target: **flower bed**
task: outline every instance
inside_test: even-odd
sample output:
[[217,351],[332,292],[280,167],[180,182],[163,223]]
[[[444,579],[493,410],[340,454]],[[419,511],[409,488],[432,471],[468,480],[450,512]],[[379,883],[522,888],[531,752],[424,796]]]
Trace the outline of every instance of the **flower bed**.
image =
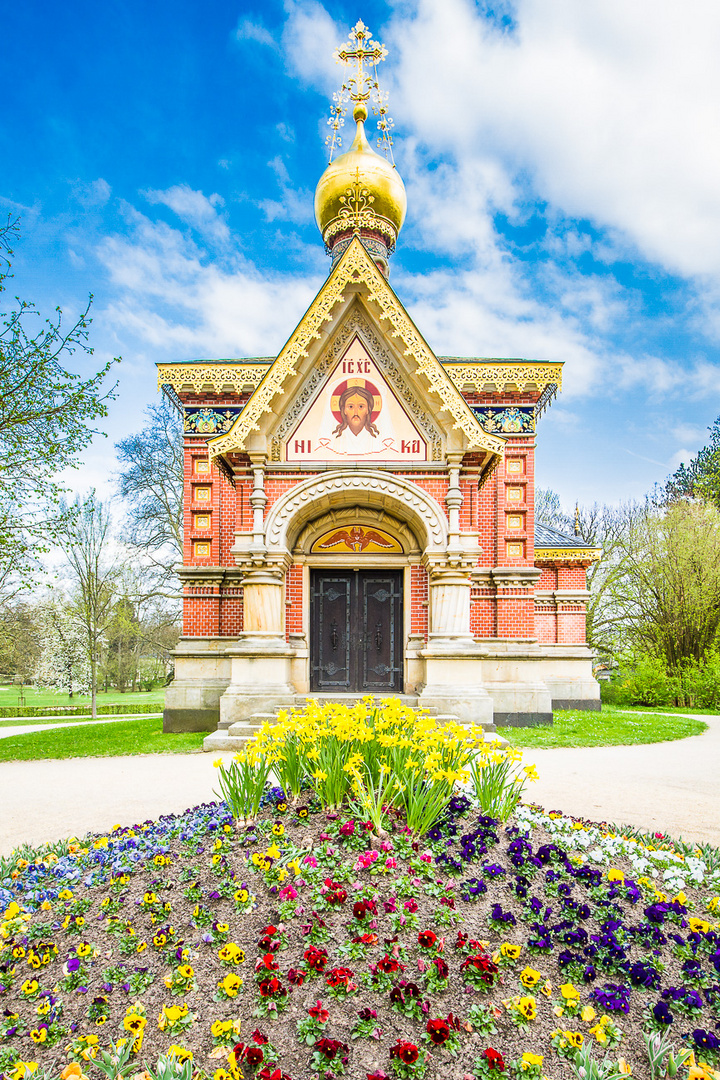
[[5,863],[0,886],[0,1071],[10,1080],[35,1072],[65,1079],[139,1074],[147,1067],[157,1076],[310,1080],[406,1078],[517,1076],[651,1076],[650,1052],[656,1059],[653,1075],[662,1076],[668,1065],[692,1080],[716,1075],[720,1042],[720,871],[709,855],[663,841],[653,844],[520,803],[504,823],[482,811],[464,794],[453,795],[423,837],[407,829],[404,809],[384,814],[384,834],[360,814],[324,808],[317,791],[301,789],[294,804],[281,788],[265,789],[256,821],[240,825],[221,802],[76,842],[20,853]]

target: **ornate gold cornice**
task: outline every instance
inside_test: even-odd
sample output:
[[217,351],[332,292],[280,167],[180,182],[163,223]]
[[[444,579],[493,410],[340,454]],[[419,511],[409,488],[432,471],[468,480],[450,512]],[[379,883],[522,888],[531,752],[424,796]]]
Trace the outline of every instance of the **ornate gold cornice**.
[[602,556],[602,550],[595,548],[558,548],[536,547],[534,553],[534,557],[536,561],[560,561],[591,562],[598,561]]
[[453,427],[461,429],[468,439],[468,449],[479,448],[500,456],[504,453],[505,440],[484,431],[452,380],[444,370],[414,325],[385,279],[367,253],[360,240],[355,237],[340,259],[287,343],[251,397],[230,431],[208,442],[210,458],[245,448],[245,441],[251,432],[258,429],[261,415],[272,411],[272,403],[277,394],[282,393],[285,380],[296,373],[296,366],[307,354],[312,341],[319,338],[323,324],[331,321],[335,307],[343,300],[348,287],[363,283],[367,291],[367,298],[378,306],[380,318],[390,324],[392,337],[399,338],[404,346],[404,354],[415,361],[417,371],[426,379],[429,389],[441,399],[441,407],[452,416]]
[[158,363],[158,388],[169,386],[177,393],[184,391],[192,391],[197,393],[207,390],[217,393],[228,391],[239,394],[257,387],[273,362],[273,358],[265,358],[249,362],[237,360],[184,363]]
[[498,360],[482,358],[473,359],[442,357],[440,363],[459,389],[470,388],[480,392],[487,390],[495,392],[504,392],[508,390],[516,390],[522,392],[529,388],[541,391],[551,387],[558,391],[562,389],[562,363],[524,360]]

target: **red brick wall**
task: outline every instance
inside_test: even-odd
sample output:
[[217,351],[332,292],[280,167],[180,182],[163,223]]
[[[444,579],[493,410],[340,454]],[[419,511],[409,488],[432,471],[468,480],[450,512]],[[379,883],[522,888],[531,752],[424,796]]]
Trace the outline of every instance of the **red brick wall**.
[[422,634],[426,642],[428,633],[428,579],[425,567],[414,564],[411,568],[411,634]]
[[[534,437],[520,436],[508,438],[505,459],[478,490],[482,454],[467,454],[459,476],[463,502],[460,512],[460,531],[477,535],[481,548],[478,566],[534,566]],[[237,531],[249,532],[252,528],[251,494],[254,480],[248,459],[243,455],[236,458],[235,487],[215,465],[208,474],[195,472],[195,461],[207,461],[207,446],[204,438],[189,436],[185,440],[184,563],[188,566],[227,567],[235,565],[231,552]],[[493,584],[471,588],[471,631],[476,637],[534,637],[544,642],[584,641],[584,616],[579,608],[566,606],[558,612],[542,607],[534,611],[534,599],[526,590],[501,588],[499,601]],[[242,630],[242,590],[234,586],[187,586],[184,601],[184,634],[191,636],[234,636]],[[423,566],[411,567],[411,632],[428,635],[428,578]],[[286,580],[286,634],[302,632],[303,622],[302,566],[292,565]],[[538,587],[542,590],[585,588],[585,571],[583,567],[544,565]],[[273,471],[272,466],[266,470],[265,488],[268,501],[265,514],[287,490],[314,474],[303,471]],[[447,473],[417,471],[400,475],[415,483],[436,500],[444,511],[449,479]],[[468,392],[464,395],[469,404],[533,404],[538,398],[536,393],[493,394]],[[186,404],[223,406],[245,402],[247,394],[218,398],[195,393],[186,397]],[[210,529],[196,528],[196,514],[210,517]],[[202,501],[192,497],[200,486],[210,490],[210,498]],[[209,554],[199,554],[196,543],[210,543]]]
[[285,602],[286,620],[286,638],[292,633],[301,633],[303,629],[303,568],[301,564],[293,564],[289,569],[286,575]]
[[559,565],[557,570],[558,576],[558,583],[557,587],[560,589],[574,589],[581,590],[586,588],[586,570],[584,566],[575,564],[576,565]]
[[497,612],[494,586],[474,585],[471,589],[470,618],[470,631],[476,637],[485,638],[497,636]]
[[557,614],[554,606],[548,605],[537,606],[535,613],[535,630],[537,639],[540,644],[553,644],[557,643]]
[[[537,639],[544,644],[584,644],[586,640],[586,617],[584,605],[555,603],[557,604],[539,604],[535,610],[535,625]],[[587,583],[585,565],[555,563],[557,564],[543,564],[538,589],[545,591],[568,590],[585,590]]]
[[243,601],[242,588],[227,588],[222,592],[220,610],[220,630],[221,636],[236,636],[243,631]]

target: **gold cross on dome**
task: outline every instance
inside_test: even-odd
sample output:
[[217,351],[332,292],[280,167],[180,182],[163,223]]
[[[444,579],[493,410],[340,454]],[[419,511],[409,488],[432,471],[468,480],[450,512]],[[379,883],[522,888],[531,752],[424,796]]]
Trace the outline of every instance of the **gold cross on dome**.
[[370,30],[360,19],[350,32],[348,41],[335,50],[334,57],[337,63],[344,64],[355,71],[342,85],[340,91],[334,94],[328,122],[331,131],[325,140],[330,149],[328,160],[332,161],[335,151],[343,145],[339,130],[343,127],[348,99],[354,103],[356,109],[363,110],[359,116],[354,113],[354,119],[365,119],[367,115],[367,102],[372,98],[372,111],[377,118],[378,146],[382,147],[387,157],[394,166],[392,147],[393,141],[391,133],[394,126],[392,118],[388,115],[387,94],[380,90],[377,73],[377,64],[387,57],[386,47],[372,39]]
[[[348,41],[336,49],[334,56],[336,62],[346,64],[350,67],[355,64],[355,74],[351,76],[343,86],[354,103],[365,103],[369,99],[371,92],[377,85],[376,65],[387,57],[387,50],[384,45],[372,40],[370,30],[360,19],[350,32]],[[372,74],[366,71],[365,65],[371,67]]]

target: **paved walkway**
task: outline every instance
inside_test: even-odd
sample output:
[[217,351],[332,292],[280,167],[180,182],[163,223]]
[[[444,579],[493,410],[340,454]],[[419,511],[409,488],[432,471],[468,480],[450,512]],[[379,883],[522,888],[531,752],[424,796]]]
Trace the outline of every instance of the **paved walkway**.
[[630,825],[648,832],[667,832],[672,836],[697,843],[709,843],[720,848],[720,717],[687,713],[708,724],[708,729],[700,735],[680,740],[646,745],[524,750],[524,761],[536,763],[540,781],[528,786],[528,796],[548,809],[557,809],[572,815]]
[[108,715],[76,721],[63,721],[55,723],[51,722],[53,718],[26,718],[30,719],[37,719],[38,723],[30,723],[4,726],[0,726],[0,739],[40,731],[44,731],[70,727],[83,726],[101,723],[100,724],[156,717],[162,715],[161,711],[135,714]]
[[[663,831],[686,840],[720,846],[720,716],[700,716],[709,725],[706,733],[683,740],[642,746],[539,750],[526,751],[524,761],[536,763],[541,779],[527,788],[530,797],[546,807],[595,820],[629,824],[646,831]],[[219,756],[231,761],[232,755],[198,753],[0,763],[0,854],[5,855],[22,842],[35,843],[112,828],[115,823],[136,823],[211,800],[217,782],[213,762]]]

